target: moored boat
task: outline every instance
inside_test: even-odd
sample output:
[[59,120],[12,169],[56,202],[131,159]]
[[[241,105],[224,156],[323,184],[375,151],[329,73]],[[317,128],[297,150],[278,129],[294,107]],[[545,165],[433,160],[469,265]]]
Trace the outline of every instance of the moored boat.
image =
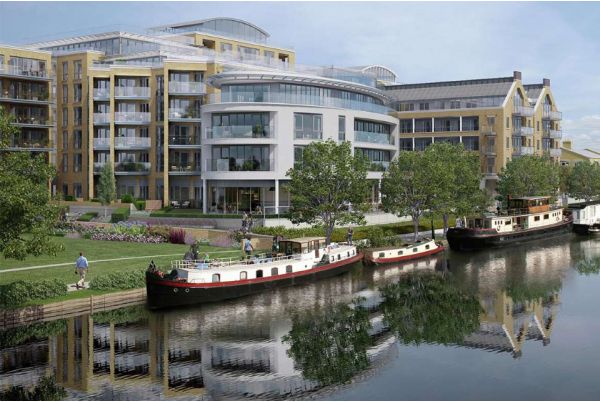
[[559,207],[550,206],[550,197],[523,197],[509,200],[508,210],[493,214],[468,218],[465,227],[455,227],[448,230],[447,239],[451,249],[458,251],[470,251],[513,244],[570,232],[571,228],[571,220],[563,215],[563,210]]
[[444,246],[440,243],[430,239],[423,239],[414,243],[407,244],[403,244],[399,246],[393,246],[364,249],[364,258],[365,262],[373,264],[385,264],[411,260],[420,258],[438,253],[444,250]]
[[337,275],[349,270],[352,264],[361,260],[363,256],[357,250],[355,246],[335,243],[326,246],[325,238],[318,237],[283,240],[279,241],[280,254],[255,256],[241,261],[214,260],[210,261],[180,260],[171,262],[172,272],[165,276],[156,270],[150,270],[146,273],[147,301],[150,308],[161,308],[212,302],[241,297],[281,286],[291,286],[306,283],[313,280]]
[[600,234],[600,201],[592,201],[588,202],[569,204],[568,209],[572,213],[573,223],[573,231],[579,234],[590,235],[595,235]]

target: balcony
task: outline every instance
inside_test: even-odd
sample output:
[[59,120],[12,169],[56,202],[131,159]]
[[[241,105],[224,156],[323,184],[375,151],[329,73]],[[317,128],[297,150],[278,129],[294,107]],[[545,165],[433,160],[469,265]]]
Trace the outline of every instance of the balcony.
[[206,84],[202,82],[185,82],[169,81],[169,95],[206,95]]
[[534,132],[534,129],[531,127],[520,127],[522,128],[517,128],[513,130],[513,135],[516,136],[533,136]]
[[195,164],[194,161],[187,163],[174,163],[169,166],[169,175],[197,175],[201,173],[201,167],[199,163],[201,161],[197,161]]
[[117,162],[115,165],[115,174],[122,175],[141,175],[150,173],[151,164],[148,162]]
[[485,136],[491,137],[495,137],[497,135],[495,131],[491,129],[485,129],[480,132]]
[[273,163],[273,159],[252,159],[230,158],[222,158],[218,159],[208,159],[208,168],[212,171],[218,172],[237,171],[268,171],[272,170]]
[[368,167],[368,171],[380,172],[387,171],[389,167],[390,162],[388,161],[370,161],[370,166]]
[[148,112],[115,112],[115,124],[149,124],[151,120],[151,114]]
[[115,148],[124,149],[143,149],[151,147],[151,138],[147,137],[115,137]]
[[99,125],[103,125],[110,124],[111,120],[110,115],[111,117],[110,113],[94,113],[93,118],[93,120],[94,124]]
[[201,122],[201,115],[200,110],[189,108],[185,109],[181,108],[169,108],[169,121],[196,122]]
[[549,154],[551,157],[555,157],[560,158],[561,156],[561,149],[559,148],[550,148],[549,150]]
[[150,87],[144,87],[135,86],[131,87],[114,87],[114,95],[116,99],[122,98],[131,99],[146,99],[150,98]]
[[7,148],[17,150],[51,150],[55,147],[53,143],[47,139],[21,138],[17,137],[12,140]]
[[20,67],[10,65],[0,64],[0,76],[4,76],[21,77],[34,80],[42,80],[49,81],[51,78],[46,70],[26,70]]
[[252,126],[248,125],[246,126],[215,126],[206,129],[206,138],[209,139],[243,138],[254,138],[258,139],[265,138],[274,138],[274,131],[272,126],[266,126],[258,125]]
[[13,91],[5,90],[4,93],[0,93],[0,102],[18,103],[31,104],[49,104],[48,92],[19,91]]
[[535,148],[531,147],[521,146],[523,147],[514,148],[513,151],[513,155],[517,156],[532,155],[534,154],[534,149]]
[[42,116],[21,116],[17,115],[14,122],[11,123],[12,125],[20,127],[36,127],[47,128],[52,127],[52,121]]
[[322,131],[305,130],[303,131],[295,131],[294,136],[295,140],[318,140],[322,139]]
[[110,96],[110,92],[109,88],[94,88],[93,91],[93,99],[96,100],[109,100]]
[[200,135],[169,135],[168,142],[169,146],[175,148],[181,148],[192,147],[190,148],[200,147],[201,145]]
[[94,162],[93,165],[93,172],[96,174],[100,174],[103,169],[106,163],[107,162]]
[[104,138],[93,138],[93,148],[96,149],[108,149],[110,146],[110,138],[106,137],[102,137]]
[[354,134],[355,134],[354,139],[357,142],[361,142],[377,144],[388,145],[395,145],[395,138],[390,134],[369,132],[365,131],[355,131]]
[[481,150],[484,155],[489,156],[495,156],[496,154],[496,152],[495,145],[487,145],[482,147],[481,146]]
[[558,111],[554,111],[546,109],[544,109],[543,112],[543,119],[558,120],[562,120],[562,113]]
[[561,139],[562,137],[562,130],[555,130],[549,129],[551,130],[544,130],[544,137],[546,137],[554,139]]
[[519,106],[515,105],[513,108],[513,114],[522,116],[526,117],[530,117],[534,115],[534,110],[532,107],[526,106]]

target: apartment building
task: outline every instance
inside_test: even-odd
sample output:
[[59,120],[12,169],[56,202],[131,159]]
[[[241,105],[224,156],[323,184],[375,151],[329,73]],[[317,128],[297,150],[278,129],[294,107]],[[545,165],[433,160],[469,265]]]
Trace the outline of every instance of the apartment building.
[[[469,149],[480,153],[487,189],[494,190],[498,172],[510,158],[528,154],[547,154],[558,160],[560,153],[560,118],[547,79],[538,85],[523,85],[520,72],[506,78],[400,85],[394,72],[380,64],[343,68],[298,65],[293,48],[270,44],[268,32],[246,21],[230,18],[214,18],[149,28],[145,33],[109,32],[37,43],[23,48],[1,47],[0,103],[9,103],[23,133],[14,146],[22,149],[48,152],[59,171],[52,191],[85,200],[95,198],[100,172],[108,162],[115,172],[118,197],[129,194],[139,198],[198,208],[207,213],[238,213],[259,208],[267,213],[283,213],[290,205],[290,195],[285,191],[286,171],[301,161],[303,148],[314,140],[351,141],[353,152],[365,155],[370,161],[371,203],[379,204],[379,182],[390,161],[402,150],[420,150],[437,141],[462,142]],[[29,86],[13,97],[11,82]]]
[[490,192],[494,191],[499,171],[514,157],[525,155],[547,155],[557,162],[560,158],[560,140],[563,134],[560,128],[561,114],[557,108],[550,86],[550,80],[544,79],[542,84],[523,85],[520,71],[515,71],[512,77],[385,86],[385,92],[395,99],[394,105],[396,110],[393,114],[399,119],[400,134],[399,149],[406,151],[419,151],[436,142],[463,143],[466,149],[480,153],[481,167],[485,175],[485,186]]

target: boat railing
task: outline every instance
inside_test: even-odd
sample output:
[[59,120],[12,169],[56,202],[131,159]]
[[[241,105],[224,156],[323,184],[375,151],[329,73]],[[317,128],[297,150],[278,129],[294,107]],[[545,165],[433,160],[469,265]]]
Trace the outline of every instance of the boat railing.
[[528,208],[514,208],[505,210],[501,210],[497,215],[498,217],[509,216],[526,215],[534,213],[539,213],[553,211],[557,210],[562,209],[562,207],[556,206],[551,206],[547,211],[533,212]]
[[263,264],[269,264],[280,261],[289,260],[302,260],[302,254],[296,254],[273,257],[263,253],[264,254],[258,254],[245,259],[233,258],[225,258],[205,260],[175,260],[171,261],[171,269],[194,269],[199,266],[203,268],[229,267],[231,266]]

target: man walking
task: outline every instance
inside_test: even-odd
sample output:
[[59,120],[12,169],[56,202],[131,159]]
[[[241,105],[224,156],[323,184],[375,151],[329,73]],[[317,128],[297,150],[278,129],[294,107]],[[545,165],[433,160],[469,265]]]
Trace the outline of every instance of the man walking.
[[353,230],[352,228],[348,228],[347,233],[347,241],[348,245],[352,245]]
[[244,249],[246,256],[246,258],[250,258],[251,255],[254,249],[251,243],[251,241],[249,237],[248,236],[245,240],[244,245]]
[[74,273],[79,274],[80,280],[76,283],[76,287],[77,289],[82,288],[84,288],[84,284],[86,273],[88,269],[88,262],[86,258],[87,257],[84,257],[82,252],[80,252],[79,257],[76,261],[76,269]]

